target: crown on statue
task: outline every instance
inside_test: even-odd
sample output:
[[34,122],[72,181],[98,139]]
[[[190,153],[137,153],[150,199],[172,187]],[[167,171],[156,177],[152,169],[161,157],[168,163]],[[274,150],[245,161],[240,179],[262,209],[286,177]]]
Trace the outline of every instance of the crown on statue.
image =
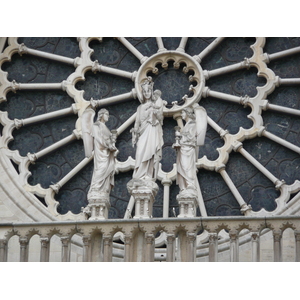
[[147,86],[149,86],[152,90],[153,88],[154,83],[151,76],[148,76],[143,82],[141,85],[143,89]]

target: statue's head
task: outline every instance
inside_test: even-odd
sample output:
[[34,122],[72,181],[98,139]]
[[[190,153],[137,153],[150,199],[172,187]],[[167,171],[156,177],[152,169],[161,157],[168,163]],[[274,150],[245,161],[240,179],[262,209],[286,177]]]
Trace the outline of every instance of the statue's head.
[[160,98],[162,94],[160,90],[155,90],[153,93],[153,95],[155,99],[156,100]]
[[141,85],[143,97],[143,100],[146,101],[151,100],[153,95],[153,85],[152,78],[149,76],[148,76]]
[[100,109],[98,113],[97,120],[99,121],[103,120],[104,122],[108,121],[109,115],[109,114],[108,110],[104,109]]
[[182,118],[185,119],[187,119],[183,116],[185,115],[190,119],[194,120],[196,119],[195,114],[193,108],[189,107],[187,107],[183,109],[182,112]]

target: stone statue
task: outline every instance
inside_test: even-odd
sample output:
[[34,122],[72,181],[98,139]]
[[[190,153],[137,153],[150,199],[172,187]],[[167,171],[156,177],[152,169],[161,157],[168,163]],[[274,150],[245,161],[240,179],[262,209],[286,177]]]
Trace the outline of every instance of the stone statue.
[[105,124],[109,118],[109,112],[105,109],[101,109],[98,113],[98,117],[96,122],[93,125],[91,134],[94,139],[94,168],[92,180],[90,188],[88,195],[88,198],[92,197],[100,192],[109,194],[114,184],[115,162],[115,158],[117,154],[117,149],[115,146],[115,138]]
[[[83,128],[83,135],[87,135],[84,139],[86,142],[85,148],[89,153],[85,152],[87,157],[93,149],[94,157],[94,168],[90,188],[87,196],[89,204],[87,209],[85,212],[91,215],[91,220],[103,219],[107,219],[108,210],[110,206],[109,201],[109,195],[114,183],[115,163],[118,152],[117,148],[115,146],[116,138],[116,134],[112,134],[105,124],[109,118],[109,112],[105,109],[101,109],[98,113],[96,122],[91,125],[93,126],[86,126],[92,122],[86,122]],[[90,121],[96,113],[91,110],[86,112],[86,116],[83,116],[83,120],[87,119]],[[88,127],[90,127],[88,132]]]
[[136,120],[134,126],[131,130],[132,134],[132,139],[133,147],[136,143],[136,149],[135,166],[132,179],[128,182],[127,187],[135,202],[135,214],[134,218],[150,218],[152,214],[153,204],[158,190],[158,186],[155,182],[157,176],[159,164],[162,157],[163,135],[162,127],[163,123],[163,108],[165,103],[161,98],[161,92],[157,90],[153,92],[153,85],[152,78],[148,77],[141,85],[142,91],[142,96],[141,103],[137,110]]
[[[186,122],[180,133],[178,127],[176,133],[176,143],[172,145],[177,151],[177,158],[176,162],[177,166],[177,183],[180,189],[180,192],[177,199],[185,202],[192,199],[196,203],[198,190],[197,171],[196,164],[198,157],[198,147],[204,145],[204,141],[207,127],[207,117],[205,109],[199,106],[195,108],[187,107],[182,110],[182,119]],[[194,211],[195,207],[193,207]]]
[[159,162],[162,157],[163,135],[162,127],[163,121],[163,101],[161,98],[161,92],[157,90],[153,92],[153,83],[151,77],[148,77],[141,86],[143,98],[141,103],[137,110],[137,115],[134,127],[131,131],[132,135],[133,147],[136,143],[136,151],[135,166],[133,176],[134,179],[151,179],[156,180],[157,176]]

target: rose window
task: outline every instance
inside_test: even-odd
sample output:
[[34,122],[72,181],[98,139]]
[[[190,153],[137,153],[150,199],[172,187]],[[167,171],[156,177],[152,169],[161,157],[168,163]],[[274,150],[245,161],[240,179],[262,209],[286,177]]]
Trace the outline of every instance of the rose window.
[[150,75],[154,82],[155,89],[159,89],[165,102],[163,132],[164,139],[163,154],[158,175],[159,190],[153,208],[153,218],[177,217],[178,213],[176,175],[176,151],[171,147],[175,140],[174,127],[182,122],[180,114],[183,108],[197,103],[206,109],[208,117],[207,131],[204,146],[200,148],[197,164],[197,176],[201,191],[203,205],[197,212],[197,216],[265,215],[284,214],[290,206],[296,205],[300,183],[300,136],[299,106],[300,102],[300,38],[33,38],[8,38],[0,56],[0,133],[1,153],[10,163],[10,167],[23,190],[37,201],[44,211],[59,220],[83,219],[81,209],[87,205],[87,195],[93,171],[93,159],[85,157],[82,137],[81,118],[86,109],[92,104],[96,111],[104,107],[111,113],[107,126],[118,133],[116,146],[119,150],[116,167],[115,184],[110,196],[109,218],[131,218],[134,212],[126,186],[132,177],[135,155],[130,130],[133,126],[141,92],[140,81]]

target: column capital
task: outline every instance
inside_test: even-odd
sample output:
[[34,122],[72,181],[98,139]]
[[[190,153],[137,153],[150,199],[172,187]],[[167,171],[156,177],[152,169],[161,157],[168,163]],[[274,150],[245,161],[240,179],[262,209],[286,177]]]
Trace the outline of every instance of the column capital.
[[187,238],[189,242],[194,242],[196,239],[196,234],[191,232],[187,232]]
[[154,234],[151,233],[149,234],[150,233],[146,234],[146,243],[149,244],[153,244],[154,240],[155,239]]
[[162,185],[166,186],[164,185],[170,186],[172,184],[172,180],[168,178],[165,178],[161,181]]
[[274,242],[280,242],[282,237],[282,231],[280,230],[273,230],[273,234]]
[[257,133],[258,135],[258,137],[262,137],[264,132],[266,131],[265,126],[260,126],[260,127]]
[[296,241],[300,241],[300,231],[295,230],[294,233]]
[[230,240],[233,241],[237,240],[239,235],[238,231],[236,230],[230,230],[229,232]]
[[209,233],[209,243],[213,243],[218,240],[218,234],[214,232],[215,233]]
[[43,247],[47,247],[49,243],[50,240],[49,237],[40,237],[41,246]]
[[103,235],[103,239],[104,245],[111,245],[112,241],[112,236],[110,235]]
[[69,236],[63,236],[60,238],[63,246],[67,246],[70,240]]
[[260,236],[259,232],[251,232],[251,237],[252,241],[258,241],[258,240]]
[[20,237],[19,240],[20,245],[23,246],[28,245],[29,242],[28,237]]
[[247,95],[240,97],[240,104],[244,106],[244,108],[246,108],[250,102],[250,97]]
[[167,244],[169,244],[173,243],[176,237],[175,238],[175,234],[167,234]]
[[215,171],[219,173],[225,170],[226,166],[223,164],[220,165],[216,167],[215,166]]
[[82,237],[83,244],[86,246],[88,246],[90,244],[91,240],[91,239],[90,235],[86,235]]
[[130,235],[124,235],[124,244],[127,245],[131,244],[132,242],[132,236]]
[[19,49],[18,52],[21,57],[22,55],[23,54],[27,54],[28,53],[28,49],[25,45],[24,43],[23,43],[19,45]]
[[233,149],[235,152],[239,152],[242,147],[243,149],[243,144],[241,142],[237,141],[236,140],[233,144]]
[[5,239],[0,239],[0,248],[5,248],[7,244],[7,240]]

